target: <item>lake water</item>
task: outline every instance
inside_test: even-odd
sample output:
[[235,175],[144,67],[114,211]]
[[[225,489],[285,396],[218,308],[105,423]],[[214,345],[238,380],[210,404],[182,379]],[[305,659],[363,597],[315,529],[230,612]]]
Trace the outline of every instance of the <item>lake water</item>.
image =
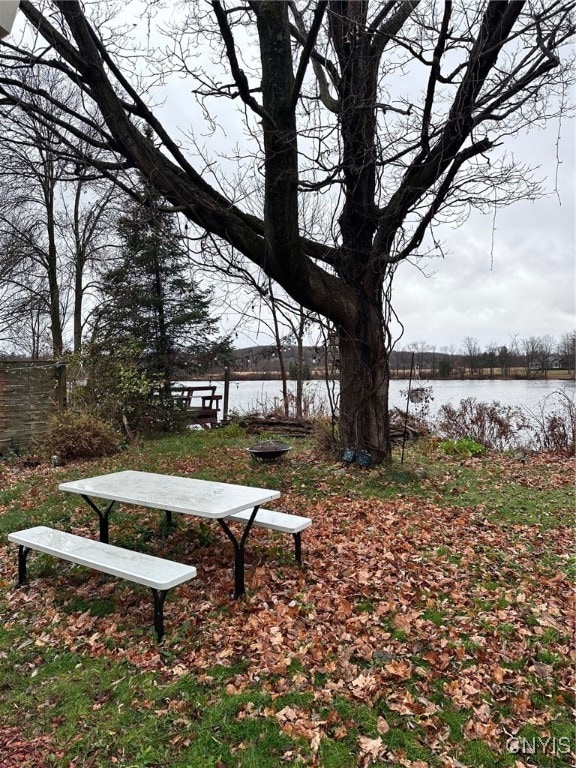
[[[474,398],[480,402],[488,402],[497,401],[503,405],[520,407],[539,414],[542,407],[553,400],[553,394],[562,390],[573,397],[575,393],[575,386],[574,382],[549,379],[532,381],[526,380],[454,380],[412,381],[412,388],[421,387],[432,387],[432,399],[429,405],[429,413],[432,417],[442,405],[449,402],[456,405],[464,398]],[[271,410],[275,401],[282,399],[282,386],[280,381],[260,380],[262,381],[231,381],[229,391],[229,411],[241,414]],[[316,407],[322,403],[327,404],[327,390],[325,381],[314,380],[305,383],[305,399]],[[409,383],[407,379],[392,379],[390,386],[390,407],[397,407],[404,411],[406,407],[406,395]],[[210,382],[217,387],[217,394],[223,394],[224,382]],[[295,392],[295,382],[291,381],[287,383],[291,393]],[[420,406],[410,403],[410,412],[416,411]],[[209,382],[184,382],[183,385],[190,384],[201,385]],[[338,393],[338,382],[334,389]]]

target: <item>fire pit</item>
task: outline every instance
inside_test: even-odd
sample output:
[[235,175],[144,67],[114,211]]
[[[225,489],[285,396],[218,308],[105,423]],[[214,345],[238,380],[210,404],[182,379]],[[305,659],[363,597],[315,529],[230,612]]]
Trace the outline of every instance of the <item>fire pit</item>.
[[255,444],[247,449],[255,460],[259,461],[268,462],[277,461],[283,458],[287,451],[291,450],[290,446],[281,442],[272,440],[268,440]]

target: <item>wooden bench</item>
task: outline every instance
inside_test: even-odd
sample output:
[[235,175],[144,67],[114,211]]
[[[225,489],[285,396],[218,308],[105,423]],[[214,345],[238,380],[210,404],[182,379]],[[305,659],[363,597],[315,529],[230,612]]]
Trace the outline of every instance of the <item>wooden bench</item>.
[[8,534],[8,540],[18,545],[18,584],[23,584],[26,579],[26,558],[30,550],[36,550],[50,555],[149,587],[152,591],[154,603],[154,626],[159,641],[164,634],[163,617],[163,609],[166,596],[170,589],[195,577],[197,572],[195,567],[114,546],[43,526],[38,526]]
[[176,405],[184,409],[193,421],[204,426],[208,424],[213,425],[217,423],[222,395],[216,395],[216,386],[192,386],[190,387],[171,387],[171,395]]
[[[292,533],[295,545],[295,558],[297,562],[301,564],[301,532],[312,524],[312,519],[305,517],[274,510],[261,509],[257,511],[253,526],[260,527],[285,533]],[[226,520],[237,521],[246,524],[250,519],[252,512],[251,510],[245,510],[233,514],[227,517]]]

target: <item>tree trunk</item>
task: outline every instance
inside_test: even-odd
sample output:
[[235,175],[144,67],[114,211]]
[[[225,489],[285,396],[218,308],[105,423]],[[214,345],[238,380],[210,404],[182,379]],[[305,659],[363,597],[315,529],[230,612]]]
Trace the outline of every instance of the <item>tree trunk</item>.
[[273,292],[273,285],[271,279],[269,282],[270,305],[273,321],[276,349],[280,368],[282,387],[283,404],[284,416],[289,417],[289,401],[286,369],[282,347],[282,341],[280,336],[280,332],[276,307],[276,301]]
[[74,273],[73,318],[73,350],[74,354],[79,355],[82,347],[82,342],[83,320],[82,313],[84,294],[84,271],[86,264],[87,257],[86,250],[86,242],[82,235],[82,228],[80,215],[82,195],[84,188],[83,183],[78,183],[75,190],[73,220],[73,229],[75,246]]
[[300,419],[303,415],[304,405],[303,401],[304,397],[304,379],[305,375],[304,356],[304,335],[306,327],[306,317],[302,307],[300,307],[299,314],[299,320],[296,333],[297,353],[297,370],[296,393],[296,417]]
[[50,202],[47,208],[48,249],[46,255],[46,264],[49,292],[49,312],[53,354],[54,358],[58,359],[63,355],[63,334],[60,301],[60,289],[58,281],[58,271],[57,248],[56,244],[54,214],[51,195]]
[[166,397],[170,397],[170,384],[172,376],[172,367],[170,361],[171,356],[170,343],[165,312],[164,279],[158,253],[160,246],[155,235],[154,240],[152,257],[153,281],[153,308],[156,338],[154,342],[157,368],[156,372],[162,375],[162,390]]
[[374,463],[388,462],[391,457],[391,444],[389,430],[388,397],[389,389],[389,365],[385,342],[384,323],[381,309],[377,304],[365,308],[357,313],[357,320],[352,327],[339,329],[340,375],[340,440],[343,448],[348,447],[369,451]]
[[296,417],[300,419],[303,415],[303,394],[304,390],[303,386],[304,378],[304,363],[303,340],[301,336],[298,336],[297,341],[297,362],[296,369],[297,373],[296,384],[295,405]]

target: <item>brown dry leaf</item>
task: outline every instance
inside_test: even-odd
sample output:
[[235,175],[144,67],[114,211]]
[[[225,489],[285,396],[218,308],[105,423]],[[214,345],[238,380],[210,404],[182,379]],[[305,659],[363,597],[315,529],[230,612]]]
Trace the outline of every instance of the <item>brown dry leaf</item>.
[[387,733],[390,729],[390,727],[385,719],[381,716],[379,716],[377,722],[377,729],[379,733],[383,735]]
[[[275,713],[276,717],[281,724],[288,722],[292,722],[298,720],[298,712],[290,706],[287,706]],[[266,713],[270,710],[265,710]]]
[[532,708],[531,700],[525,696],[512,697],[511,701],[514,712],[519,715],[523,716],[527,716],[530,712]]
[[497,666],[493,671],[493,678],[496,683],[501,684],[503,683],[505,675],[507,674],[507,670],[499,666]]
[[392,661],[383,667],[389,675],[403,679],[407,679],[411,677],[412,673],[412,666],[410,662],[406,661]]
[[350,682],[350,692],[357,698],[363,700],[368,700],[378,688],[378,680],[374,675],[367,673],[360,675]]
[[380,737],[374,739],[364,736],[359,736],[359,768],[366,768],[379,759],[383,751],[383,743]]

